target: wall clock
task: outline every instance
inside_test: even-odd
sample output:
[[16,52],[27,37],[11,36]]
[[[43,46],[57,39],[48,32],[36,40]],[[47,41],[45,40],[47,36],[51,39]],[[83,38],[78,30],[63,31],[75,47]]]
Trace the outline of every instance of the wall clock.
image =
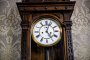
[[57,23],[59,22],[52,18],[40,18],[42,19],[37,20],[33,23],[31,31],[32,31],[32,36],[34,41],[38,44],[42,46],[46,46],[46,47],[54,45],[60,41],[62,36],[61,33],[62,35],[62,29],[60,23]]
[[[22,32],[21,43],[21,60],[74,60],[73,50],[72,37],[71,32],[72,20],[71,22],[70,18],[74,9],[75,1],[63,0],[64,1],[60,0],[57,0],[57,2],[52,1],[51,3],[50,1],[51,1],[52,0],[47,0],[49,2],[45,2],[47,1],[45,0],[43,0],[43,2],[40,0],[36,0],[40,2],[33,2],[35,1],[29,2],[21,2],[17,3],[17,4],[20,14],[22,20],[21,23]],[[26,0],[22,0],[24,1]]]

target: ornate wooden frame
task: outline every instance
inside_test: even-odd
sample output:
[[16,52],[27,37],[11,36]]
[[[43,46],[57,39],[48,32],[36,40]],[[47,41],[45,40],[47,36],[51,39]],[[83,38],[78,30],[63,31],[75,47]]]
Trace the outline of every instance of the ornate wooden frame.
[[59,18],[60,22],[62,23],[63,29],[63,35],[64,45],[63,43],[64,51],[64,60],[74,60],[73,55],[74,57],[73,52],[73,48],[72,41],[71,32],[72,20],[71,22],[70,18],[74,9],[75,1],[71,2],[48,2],[34,3],[21,3],[23,2],[19,3],[21,2],[17,3],[17,4],[20,14],[22,20],[21,23],[22,30],[21,45],[21,60],[29,60],[31,59],[30,55],[31,56],[30,52],[31,50],[31,45],[30,47],[31,40],[30,42],[31,38],[30,40],[31,36],[30,36],[31,34],[30,33],[31,25],[33,21],[33,19],[37,17],[37,16],[46,15],[44,14],[49,15],[53,15],[55,17]]

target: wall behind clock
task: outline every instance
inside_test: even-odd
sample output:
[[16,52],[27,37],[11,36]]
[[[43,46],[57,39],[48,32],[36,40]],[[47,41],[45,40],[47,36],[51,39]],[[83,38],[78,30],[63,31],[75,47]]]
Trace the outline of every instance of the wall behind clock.
[[[0,60],[20,60],[21,54],[20,56],[21,50],[21,42],[20,44],[21,40],[21,29],[20,24],[21,20],[19,14],[15,3],[18,2],[22,1],[20,0],[0,0]],[[90,1],[88,0],[76,0],[76,2],[75,8],[73,13],[71,19],[73,23],[72,30],[72,35],[73,43],[75,60],[90,60]],[[75,1],[75,0],[71,0],[74,1]]]
[[72,33],[73,43],[74,50],[75,60],[90,60],[90,0],[76,0],[76,5],[72,16],[71,19],[73,23],[72,29]]
[[[17,1],[11,0],[0,0],[0,60],[20,60],[20,56],[21,46],[20,48],[21,42],[20,44],[21,38],[20,39],[21,36],[21,29],[20,24],[21,20],[19,16],[17,8],[15,2]],[[16,0],[18,1],[20,0]]]

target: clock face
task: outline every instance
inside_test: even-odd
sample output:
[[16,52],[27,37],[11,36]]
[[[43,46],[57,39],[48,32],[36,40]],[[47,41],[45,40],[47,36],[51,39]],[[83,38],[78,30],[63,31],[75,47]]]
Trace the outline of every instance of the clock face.
[[44,46],[51,46],[55,44],[60,41],[61,37],[62,29],[58,22],[52,19],[48,18],[43,18],[45,19],[40,19],[39,21],[35,22],[32,28],[32,36],[34,41],[38,44]]

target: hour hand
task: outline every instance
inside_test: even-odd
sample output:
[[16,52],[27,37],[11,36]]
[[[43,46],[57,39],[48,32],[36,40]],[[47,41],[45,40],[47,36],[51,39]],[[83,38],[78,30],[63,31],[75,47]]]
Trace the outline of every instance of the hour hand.
[[46,30],[46,32],[50,38],[51,36],[51,31],[50,33],[48,32],[49,26],[45,28],[48,28]]
[[48,28],[46,29],[46,33],[48,33],[49,26],[45,28]]

